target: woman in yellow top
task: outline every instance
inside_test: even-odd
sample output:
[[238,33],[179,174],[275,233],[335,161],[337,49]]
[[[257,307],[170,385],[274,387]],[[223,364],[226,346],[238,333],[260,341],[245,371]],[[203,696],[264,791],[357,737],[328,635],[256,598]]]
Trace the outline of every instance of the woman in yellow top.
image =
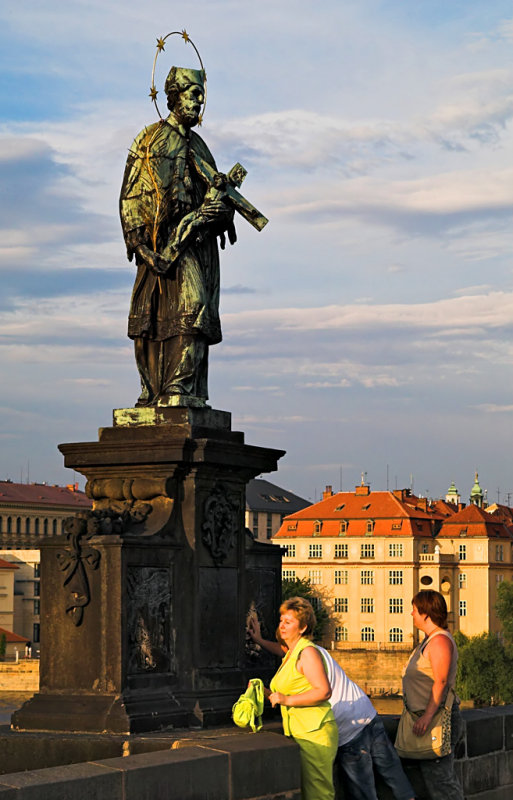
[[285,735],[292,737],[300,747],[302,800],[334,800],[333,764],[338,744],[338,730],[329,701],[331,691],[321,655],[310,640],[316,621],[313,609],[307,600],[297,597],[285,601],[280,608],[279,634],[287,646],[288,650],[279,669],[271,681],[269,699],[274,707],[280,704]]

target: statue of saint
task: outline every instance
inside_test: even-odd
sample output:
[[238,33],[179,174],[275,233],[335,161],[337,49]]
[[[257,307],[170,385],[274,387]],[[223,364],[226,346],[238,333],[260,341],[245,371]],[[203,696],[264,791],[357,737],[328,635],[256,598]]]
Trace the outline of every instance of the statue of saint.
[[[205,405],[207,398],[208,346],[222,340],[219,313],[219,258],[217,238],[224,249],[226,233],[232,245],[236,240],[232,207],[222,199],[227,177],[219,173],[212,155],[203,140],[192,129],[198,123],[204,98],[204,71],[173,66],[164,85],[170,115],[144,129],[135,139],[128,156],[120,198],[120,214],[129,261],[135,257],[137,272],[131,300],[127,335],[134,340],[136,362],[140,375],[142,390],[136,406]],[[238,184],[236,176],[229,189]]]

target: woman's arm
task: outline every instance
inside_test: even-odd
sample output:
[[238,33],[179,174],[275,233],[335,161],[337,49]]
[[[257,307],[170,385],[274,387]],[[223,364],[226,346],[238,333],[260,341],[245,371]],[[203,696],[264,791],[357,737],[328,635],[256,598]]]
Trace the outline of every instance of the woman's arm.
[[273,654],[283,659],[284,651],[279,643],[268,640],[262,638],[260,624],[256,617],[252,616],[248,622],[247,630],[252,639],[259,645]]
[[427,730],[445,695],[447,684],[453,653],[453,646],[451,640],[447,637],[443,635],[437,635],[426,647],[425,652],[431,664],[434,680],[429,701],[424,713],[416,722],[413,727],[413,732],[417,735],[423,735]]
[[297,666],[298,670],[304,675],[312,687],[311,689],[299,694],[293,695],[285,695],[279,692],[272,693],[269,698],[273,706],[278,704],[290,707],[302,707],[315,706],[330,698],[332,693],[330,685],[328,681],[322,658],[318,651],[313,647],[308,646],[302,651]]

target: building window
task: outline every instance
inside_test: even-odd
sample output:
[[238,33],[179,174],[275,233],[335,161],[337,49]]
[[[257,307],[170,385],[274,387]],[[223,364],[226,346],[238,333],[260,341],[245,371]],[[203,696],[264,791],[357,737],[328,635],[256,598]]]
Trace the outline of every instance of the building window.
[[374,570],[362,570],[360,573],[360,583],[363,585],[374,585]]
[[283,570],[282,571],[282,579],[285,580],[295,580],[296,578],[296,571],[294,570],[289,569],[285,569]]
[[504,549],[502,544],[497,544],[496,547],[496,560],[499,561],[503,561],[504,559]]
[[339,543],[339,544],[335,544],[335,548],[334,557],[338,559],[348,559],[348,543]]
[[374,630],[372,627],[366,626],[361,629],[361,641],[364,642],[374,642]]
[[403,613],[403,598],[389,598],[389,613],[394,614]]
[[287,557],[295,557],[296,555],[296,545],[294,544],[290,544],[284,547],[285,551],[284,556]]
[[11,533],[12,531],[12,521],[11,517],[8,517],[7,520],[7,533]]
[[22,522],[21,517],[18,517],[16,521],[16,533],[19,534],[21,533]]
[[344,520],[340,522],[339,532],[340,534],[344,534],[347,533],[348,527],[348,521]]
[[318,534],[317,535],[321,533],[322,527],[322,521],[318,520],[317,519],[314,523],[313,530],[314,535]]
[[310,570],[309,573],[309,580],[312,585],[318,585],[322,584],[322,571],[320,570]]
[[25,533],[29,534],[30,532],[30,519],[28,516],[25,520]]
[[403,642],[403,633],[402,628],[394,627],[389,630],[389,642],[394,643],[398,643]]
[[43,531],[44,535],[48,535],[48,520],[46,517],[43,522]]
[[335,641],[337,642],[348,641],[348,631],[347,627],[343,626],[336,626],[335,631]]
[[423,543],[421,547],[421,550],[422,554],[427,554],[429,551],[429,546],[427,543]]
[[309,599],[309,600],[315,612],[317,612],[321,609],[322,605],[320,597],[312,596]]
[[65,521],[63,518],[61,521],[61,533],[65,533]]
[[335,585],[348,585],[348,570],[335,570],[334,575],[334,581]]
[[36,535],[39,535],[40,531],[40,522],[39,518],[36,518],[34,524],[34,531]]
[[463,617],[468,615],[467,614],[467,601],[465,600],[460,600],[459,603],[459,616]]
[[40,624],[38,623],[34,623],[33,626],[33,635],[32,640],[35,644],[40,642]]
[[395,558],[403,556],[403,543],[389,543],[389,557]]
[[375,548],[374,544],[366,543],[360,545],[360,558],[375,558]]
[[374,613],[374,598],[361,598],[361,613]]
[[341,598],[339,597],[334,599],[334,611],[337,613],[348,613],[348,598]]
[[55,535],[57,534],[57,520],[55,519],[53,519],[52,524],[52,534]]
[[459,587],[461,589],[465,589],[467,584],[467,574],[465,573],[460,573],[458,577]]
[[389,570],[389,585],[403,585],[403,570]]
[[373,533],[375,524],[374,520],[367,520],[366,527],[366,534],[371,534]]
[[39,578],[40,576],[40,564],[38,563],[36,564],[34,564],[34,576],[35,578]]
[[34,600],[33,603],[33,611],[34,615],[39,615],[40,613],[40,600]]
[[252,512],[252,533],[254,538],[257,539],[258,537],[258,512]]
[[35,581],[33,585],[33,593],[35,597],[39,597],[40,595],[40,583],[37,581]]
[[459,560],[461,561],[466,560],[467,556],[467,551],[466,544],[460,544],[459,547]]
[[272,527],[272,513],[268,512],[267,511],[266,518],[266,535],[267,539],[271,538],[273,534]]
[[504,575],[502,574],[497,574],[496,577],[496,583],[500,583],[503,582],[504,578]]
[[322,558],[322,544],[309,544],[309,558]]

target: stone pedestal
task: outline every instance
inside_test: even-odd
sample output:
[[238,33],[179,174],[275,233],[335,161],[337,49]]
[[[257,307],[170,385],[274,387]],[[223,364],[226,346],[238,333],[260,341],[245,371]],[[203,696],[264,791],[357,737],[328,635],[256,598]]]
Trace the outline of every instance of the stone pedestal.
[[41,690],[12,717],[14,729],[76,731],[141,732],[167,727],[199,727],[227,722],[231,707],[251,676],[269,677],[275,662],[251,646],[245,630],[248,612],[257,611],[268,636],[274,631],[279,600],[281,557],[279,547],[253,542],[244,524],[246,482],[260,473],[275,470],[283,451],[245,445],[243,433],[231,431],[230,414],[206,408],[154,408],[115,410],[113,427],[100,429],[98,442],[59,445],[67,466],[87,476],[86,491],[93,501],[93,512],[81,512],[66,522],[65,534],[41,540]]

